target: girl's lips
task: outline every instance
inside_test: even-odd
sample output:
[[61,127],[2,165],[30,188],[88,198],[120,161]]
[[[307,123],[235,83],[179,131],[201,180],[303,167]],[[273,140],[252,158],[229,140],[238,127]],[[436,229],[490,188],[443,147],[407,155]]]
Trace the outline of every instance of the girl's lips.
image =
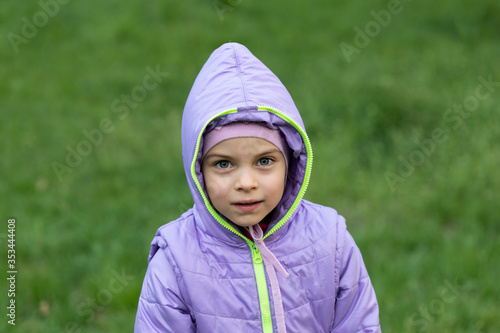
[[263,201],[242,201],[240,202],[234,203],[233,205],[241,211],[244,212],[250,212],[258,208],[262,202]]

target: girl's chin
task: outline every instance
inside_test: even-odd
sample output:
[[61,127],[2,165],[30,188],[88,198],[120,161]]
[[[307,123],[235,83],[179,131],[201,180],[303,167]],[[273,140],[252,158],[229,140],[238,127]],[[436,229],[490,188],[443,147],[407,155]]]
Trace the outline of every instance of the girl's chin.
[[258,221],[251,221],[239,222],[241,221],[233,222],[237,225],[241,227],[247,227],[255,225],[259,223],[260,221],[260,220]]

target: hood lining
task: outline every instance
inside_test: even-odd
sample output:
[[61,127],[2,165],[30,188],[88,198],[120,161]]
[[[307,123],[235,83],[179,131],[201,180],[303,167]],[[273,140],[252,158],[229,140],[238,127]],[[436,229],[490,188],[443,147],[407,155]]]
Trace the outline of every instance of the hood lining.
[[[234,122],[239,121],[243,121],[264,122],[269,128],[278,129],[284,134],[288,144],[293,152],[288,172],[292,177],[288,177],[282,199],[272,213],[270,227],[263,239],[272,234],[278,229],[285,224],[295,211],[303,196],[307,187],[309,180],[310,171],[312,164],[312,150],[307,136],[305,132],[297,123],[280,111],[274,108],[266,106],[260,106],[257,111],[252,110],[250,111],[238,112],[238,109],[232,109],[224,111],[208,120],[199,135],[191,166],[191,175],[198,189],[199,194],[202,198],[206,208],[217,221],[232,232],[247,240],[238,230],[238,226],[225,218],[215,209],[211,203],[205,190],[204,181],[201,169],[201,158],[200,153],[202,149],[203,141],[203,134],[212,128]],[[297,138],[291,136],[300,136],[300,147],[297,146]],[[268,114],[267,118],[264,114]]]

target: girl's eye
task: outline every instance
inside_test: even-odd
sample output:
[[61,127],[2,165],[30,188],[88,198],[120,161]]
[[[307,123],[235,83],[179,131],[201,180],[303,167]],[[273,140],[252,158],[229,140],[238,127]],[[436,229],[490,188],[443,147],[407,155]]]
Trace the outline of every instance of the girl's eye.
[[269,158],[261,158],[258,163],[258,165],[265,166],[267,166],[271,164],[272,162],[273,161]]
[[225,169],[230,167],[231,165],[232,164],[228,161],[220,161],[215,164],[218,168]]

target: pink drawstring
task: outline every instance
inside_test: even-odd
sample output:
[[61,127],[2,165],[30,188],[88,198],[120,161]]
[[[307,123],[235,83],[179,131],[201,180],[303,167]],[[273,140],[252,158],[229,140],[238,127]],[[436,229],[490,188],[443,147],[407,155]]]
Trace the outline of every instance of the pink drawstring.
[[277,278],[276,273],[273,267],[279,272],[284,279],[288,277],[289,275],[271,251],[267,247],[262,239],[263,235],[261,227],[257,223],[256,225],[247,227],[257,247],[261,253],[265,266],[265,268],[269,276],[275,311],[278,333],[286,333],[285,319],[281,294]]

